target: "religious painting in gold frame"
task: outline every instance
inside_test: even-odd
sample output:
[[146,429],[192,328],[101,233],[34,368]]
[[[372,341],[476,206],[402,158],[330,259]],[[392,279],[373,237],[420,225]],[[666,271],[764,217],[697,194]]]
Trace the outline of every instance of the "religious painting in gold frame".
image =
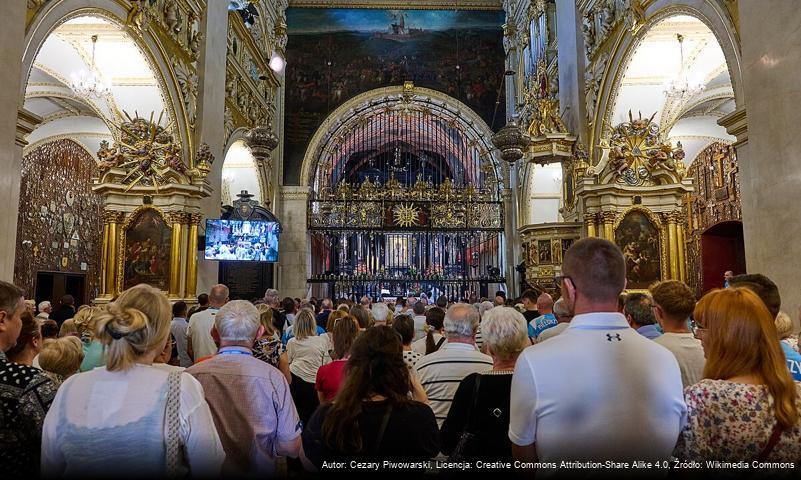
[[627,289],[646,289],[652,284],[662,279],[662,267],[661,262],[662,254],[661,235],[659,227],[653,223],[647,214],[639,210],[630,210],[620,221],[615,232],[615,242],[622,250],[626,262],[627,284]]
[[123,231],[124,262],[122,276],[122,291],[141,283],[147,284],[165,291],[168,290],[171,271],[170,253],[171,249],[172,230],[159,211],[153,208],[145,208],[133,214],[128,220]]

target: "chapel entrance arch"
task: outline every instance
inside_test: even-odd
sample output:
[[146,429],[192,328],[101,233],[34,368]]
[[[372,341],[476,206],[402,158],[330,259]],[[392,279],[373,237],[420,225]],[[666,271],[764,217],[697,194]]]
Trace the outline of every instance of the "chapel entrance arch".
[[487,296],[505,283],[506,263],[504,225],[505,212],[501,194],[503,186],[500,166],[489,141],[492,132],[476,113],[454,98],[433,90],[407,85],[384,88],[359,95],[336,110],[325,120],[308,147],[300,180],[310,186],[307,215],[312,293],[319,296],[397,296],[412,294],[461,298],[472,291]]

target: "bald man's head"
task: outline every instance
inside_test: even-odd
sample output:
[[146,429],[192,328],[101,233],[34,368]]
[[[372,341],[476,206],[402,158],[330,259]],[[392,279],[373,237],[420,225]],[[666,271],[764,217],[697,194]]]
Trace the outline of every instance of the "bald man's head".
[[229,290],[227,286],[223,284],[217,284],[212,287],[209,296],[209,302],[210,306],[218,308],[221,307],[227,303],[229,295]]
[[552,313],[554,303],[553,299],[550,294],[546,293],[542,293],[537,299],[537,308],[540,314]]
[[577,294],[591,302],[597,302],[616,303],[619,295],[624,290],[626,283],[626,270],[625,261],[620,248],[608,240],[597,238],[584,238],[574,243],[567,251],[564,256],[562,270],[563,275],[571,279],[575,287]]

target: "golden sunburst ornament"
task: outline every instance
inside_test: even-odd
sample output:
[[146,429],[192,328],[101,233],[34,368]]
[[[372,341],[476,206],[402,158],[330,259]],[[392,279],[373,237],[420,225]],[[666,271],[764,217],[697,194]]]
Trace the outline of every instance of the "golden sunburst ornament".
[[393,211],[395,223],[399,226],[404,227],[411,227],[419,225],[419,212],[418,208],[411,204],[399,204],[394,207]]

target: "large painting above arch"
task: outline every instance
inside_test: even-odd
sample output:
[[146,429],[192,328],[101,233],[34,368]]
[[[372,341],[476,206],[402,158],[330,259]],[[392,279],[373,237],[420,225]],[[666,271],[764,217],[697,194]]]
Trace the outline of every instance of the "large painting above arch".
[[284,167],[284,184],[298,184],[304,154],[309,141],[326,116],[347,100],[366,91],[411,80],[418,86],[435,89],[460,100],[476,111],[490,126],[495,115],[496,127],[505,120],[504,101],[495,114],[495,104],[504,69],[503,31],[504,15],[503,11],[347,9],[290,8],[287,12],[288,33],[286,82],[287,86]]

